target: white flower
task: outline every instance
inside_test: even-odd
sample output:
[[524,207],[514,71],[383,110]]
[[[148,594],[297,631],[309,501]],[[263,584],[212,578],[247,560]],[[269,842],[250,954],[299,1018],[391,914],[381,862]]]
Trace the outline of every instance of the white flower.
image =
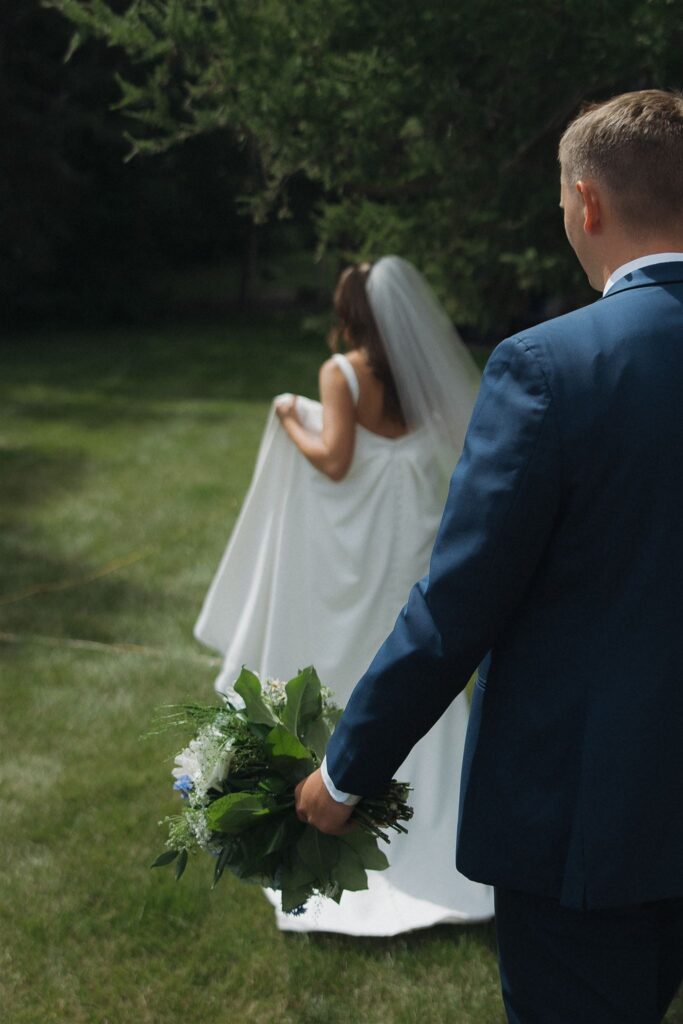
[[287,702],[286,682],[276,678],[270,679],[269,677],[262,685],[262,689],[263,695],[267,703],[269,703],[274,710],[281,710]]
[[176,756],[172,775],[178,781],[186,777],[192,783],[191,803],[203,802],[210,788],[218,788],[226,777],[233,754],[232,741],[226,738],[216,726],[212,724],[202,727],[188,746]]
[[194,741],[175,757],[175,766],[172,770],[172,775],[176,780],[180,780],[183,776],[187,776],[194,785],[195,780],[199,774],[200,769],[199,762],[196,752],[193,748]]
[[203,810],[199,809],[188,813],[187,820],[190,830],[194,837],[199,847],[211,853],[215,845],[211,840],[211,833],[207,823],[205,814]]

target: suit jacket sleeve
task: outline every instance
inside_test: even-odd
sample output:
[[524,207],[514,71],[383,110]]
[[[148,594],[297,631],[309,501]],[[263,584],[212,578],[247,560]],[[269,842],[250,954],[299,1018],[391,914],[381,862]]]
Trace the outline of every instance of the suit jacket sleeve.
[[460,461],[452,478],[448,498],[426,577],[414,586],[393,630],[353,692],[327,749],[327,770],[337,789],[371,796],[383,792],[412,747],[429,730],[464,687],[485,653],[493,646],[532,579],[556,518],[559,503],[560,449],[555,410],[539,354],[518,336],[500,344],[487,364]]

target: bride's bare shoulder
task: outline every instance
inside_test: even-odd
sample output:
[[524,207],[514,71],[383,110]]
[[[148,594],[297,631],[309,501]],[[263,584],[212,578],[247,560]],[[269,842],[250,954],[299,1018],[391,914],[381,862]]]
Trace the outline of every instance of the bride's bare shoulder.
[[356,374],[357,378],[365,384],[372,386],[377,385],[381,390],[381,384],[376,380],[366,354],[363,350],[355,349],[346,353],[347,358]]
[[330,357],[322,364],[319,371],[319,390],[321,399],[324,403],[330,400],[335,400],[347,395],[349,391],[347,375],[334,357]]
[[366,353],[359,349],[353,349],[346,353],[346,357],[349,361],[355,370],[362,372],[365,370],[369,369],[369,366]]
[[331,356],[322,363],[319,370],[319,376],[321,380],[325,379],[329,381],[338,379],[343,381],[344,377],[343,372],[334,356]]

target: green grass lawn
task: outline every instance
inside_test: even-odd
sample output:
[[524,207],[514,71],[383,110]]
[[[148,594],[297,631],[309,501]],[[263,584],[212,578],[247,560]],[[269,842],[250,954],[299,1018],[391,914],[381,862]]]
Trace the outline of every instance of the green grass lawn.
[[[179,885],[168,871],[150,872],[148,865],[164,845],[159,820],[177,806],[169,788],[170,755],[179,743],[174,735],[143,740],[157,706],[191,696],[210,699],[215,668],[191,635],[192,625],[246,488],[269,399],[283,389],[313,394],[324,347],[298,330],[296,319],[273,319],[255,326],[239,320],[222,327],[42,334],[14,339],[5,345],[1,394],[0,658],[3,714],[0,719],[0,1015],[4,1024],[220,1024],[234,1020],[283,1024],[442,1024],[501,1024],[492,926],[435,928],[388,941],[280,934],[260,889],[242,887],[227,877],[211,892],[209,863],[193,862]],[[666,1020],[683,1024],[683,999]]]

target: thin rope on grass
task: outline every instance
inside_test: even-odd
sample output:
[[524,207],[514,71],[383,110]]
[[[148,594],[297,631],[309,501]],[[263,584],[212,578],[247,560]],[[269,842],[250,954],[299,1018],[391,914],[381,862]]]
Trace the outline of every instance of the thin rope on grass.
[[122,558],[112,560],[99,569],[85,576],[71,579],[30,585],[15,593],[0,596],[0,606],[17,603],[28,598],[39,594],[65,590],[75,588],[86,585],[112,573],[136,563],[144,558],[149,552],[144,551],[133,553]]
[[223,663],[220,658],[189,652],[170,652],[164,649],[129,643],[108,643],[82,639],[51,637],[34,634],[17,634],[0,632],[0,643],[13,644],[28,644],[77,650],[94,651],[105,653],[125,653],[172,660],[179,660],[203,664],[207,666],[217,667]]

